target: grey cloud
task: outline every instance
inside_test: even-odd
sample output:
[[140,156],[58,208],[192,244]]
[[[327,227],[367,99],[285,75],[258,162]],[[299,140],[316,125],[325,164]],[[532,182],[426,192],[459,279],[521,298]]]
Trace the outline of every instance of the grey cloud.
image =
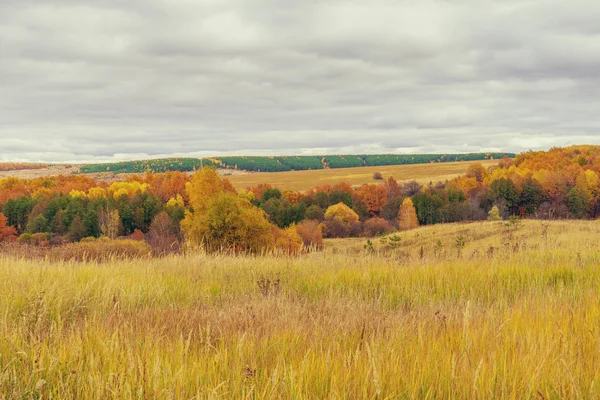
[[108,0],[103,2],[66,0],[9,0],[0,2],[0,160],[89,161],[177,155],[250,154],[315,154],[319,152],[416,152],[504,150],[516,151],[577,143],[600,143],[599,94],[600,44],[598,23],[600,4],[592,0],[509,0],[501,2],[466,0],[399,0],[350,1],[202,0]]

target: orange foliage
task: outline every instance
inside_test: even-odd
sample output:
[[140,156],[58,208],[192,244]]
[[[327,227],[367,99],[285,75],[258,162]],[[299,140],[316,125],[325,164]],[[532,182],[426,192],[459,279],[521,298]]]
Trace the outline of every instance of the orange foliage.
[[373,184],[367,184],[361,186],[358,191],[358,195],[360,199],[364,204],[369,212],[373,216],[378,215],[384,205],[387,201],[387,191],[385,187]]
[[403,202],[401,207],[399,213],[398,221],[400,230],[410,230],[418,227],[419,223],[417,217],[415,208],[411,199],[407,197]]
[[182,196],[185,201],[188,202],[185,186],[190,180],[188,175],[179,171],[164,172],[166,173],[155,174],[147,173],[143,182],[150,184],[150,192],[160,198],[163,202],[167,202],[170,198],[177,198],[177,195]]
[[248,187],[247,190],[248,191],[253,193],[255,199],[261,199],[264,192],[268,189],[273,189],[272,185],[268,184],[262,184],[262,183],[252,187]]
[[6,241],[14,241],[16,238],[17,232],[15,228],[11,226],[7,226],[7,218],[3,215],[5,214],[0,213],[0,243]]
[[297,225],[296,229],[298,233],[301,237],[303,241],[305,247],[310,248],[318,249],[322,248],[323,244],[323,227],[318,221],[314,220],[304,220]]
[[295,205],[299,203],[303,197],[301,193],[292,191],[284,191],[283,194],[283,198],[285,199],[291,204]]
[[456,178],[450,182],[449,181],[448,187],[460,190],[468,197],[477,189],[481,187],[481,185],[475,177],[461,176],[463,177]]
[[341,182],[336,184],[331,188],[331,191],[335,191],[344,192],[351,194],[351,195],[355,193],[353,186],[346,182]]

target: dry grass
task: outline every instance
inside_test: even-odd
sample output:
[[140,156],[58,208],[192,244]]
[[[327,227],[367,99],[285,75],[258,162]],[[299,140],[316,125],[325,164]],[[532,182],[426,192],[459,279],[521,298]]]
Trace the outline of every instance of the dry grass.
[[[595,222],[525,222],[521,228],[507,228],[501,223],[459,224],[424,228],[400,234],[400,249],[388,250],[376,239],[372,250],[363,249],[364,240],[327,241],[325,251],[297,258],[204,256],[200,254],[106,264],[23,260],[0,255],[0,393],[7,398],[174,398],[467,398],[598,398],[600,373],[600,301],[600,226]],[[457,246],[456,239],[462,235],[464,246]]]
[[[354,185],[361,185],[367,183],[380,182],[373,179],[374,172],[381,172],[385,180],[392,175],[396,180],[403,181],[417,180],[422,183],[436,182],[448,180],[465,173],[471,162],[456,162],[450,163],[423,164],[390,166],[330,169],[322,170],[264,173],[252,173],[244,175],[226,176],[238,190],[261,184],[270,184],[275,187],[286,190],[305,191],[319,185],[332,184],[344,181]],[[482,165],[489,166],[496,165],[499,161],[483,161]]]

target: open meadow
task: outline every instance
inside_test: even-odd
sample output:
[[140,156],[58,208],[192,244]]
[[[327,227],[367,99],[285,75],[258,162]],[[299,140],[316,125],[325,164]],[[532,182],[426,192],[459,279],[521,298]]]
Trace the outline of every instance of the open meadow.
[[[474,162],[449,162],[445,163],[415,164],[369,167],[342,168],[304,171],[278,172],[270,173],[266,172],[230,175],[226,176],[237,190],[245,189],[260,184],[268,184],[283,190],[305,191],[320,185],[333,184],[341,182],[347,182],[352,185],[357,185],[377,183],[373,178],[374,172],[380,172],[384,179],[393,177],[400,182],[415,180],[422,184],[450,180],[460,175],[465,174],[468,168]],[[498,160],[488,160],[479,162],[486,167],[498,165]]]
[[600,226],[596,221],[526,222],[518,223],[491,222],[431,226],[397,234],[387,239],[341,239],[327,242],[323,251],[297,257],[204,255],[198,253],[146,260],[114,260],[108,263],[34,260],[0,254],[0,392],[4,398],[132,398],[340,398],[465,398],[598,398],[600,394]]

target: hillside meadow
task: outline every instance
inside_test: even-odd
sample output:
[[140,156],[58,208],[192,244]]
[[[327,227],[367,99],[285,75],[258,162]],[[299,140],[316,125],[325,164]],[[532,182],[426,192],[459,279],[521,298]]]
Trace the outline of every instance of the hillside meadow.
[[195,253],[151,259],[98,262],[52,261],[0,255],[0,392],[3,398],[114,399],[293,398],[425,398],[487,399],[492,398],[599,398],[600,318],[600,225],[594,221],[525,222],[436,225],[394,235],[384,239],[343,239],[326,241],[324,251],[295,257],[210,255]]
[[[240,190],[261,184],[268,184],[283,190],[304,191],[311,189],[317,186],[345,182],[356,186],[364,184],[377,183],[373,178],[374,172],[380,172],[384,179],[392,177],[401,182],[406,182],[415,180],[423,184],[434,182],[450,180],[466,173],[469,166],[473,162],[448,162],[444,163],[421,164],[386,166],[346,168],[342,168],[318,170],[265,173],[236,174],[227,176],[227,171],[223,171],[228,180],[233,184],[236,189]],[[498,165],[498,160],[487,160],[480,163],[486,167]]]

